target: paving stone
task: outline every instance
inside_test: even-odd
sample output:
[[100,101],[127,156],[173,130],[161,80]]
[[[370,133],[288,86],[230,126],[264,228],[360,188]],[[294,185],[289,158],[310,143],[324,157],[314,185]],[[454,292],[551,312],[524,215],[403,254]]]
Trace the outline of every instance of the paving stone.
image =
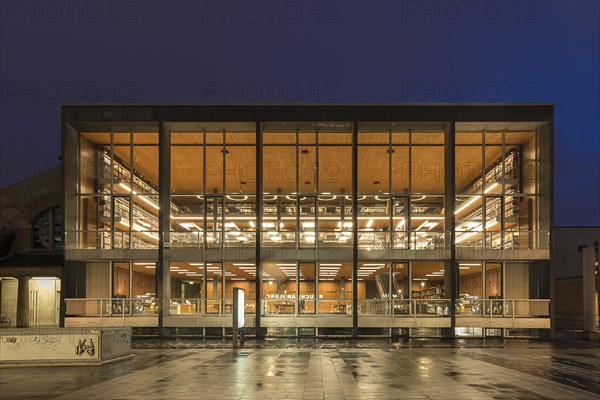
[[429,399],[587,399],[600,397],[600,351],[597,345],[578,342],[510,341],[467,341],[423,340],[405,341],[373,340],[359,341],[283,340],[247,341],[244,348],[233,350],[227,341],[136,339],[133,344],[136,357],[130,360],[98,367],[22,368],[0,368],[0,396],[1,400],[18,399],[186,399],[259,400],[282,399],[310,400]]

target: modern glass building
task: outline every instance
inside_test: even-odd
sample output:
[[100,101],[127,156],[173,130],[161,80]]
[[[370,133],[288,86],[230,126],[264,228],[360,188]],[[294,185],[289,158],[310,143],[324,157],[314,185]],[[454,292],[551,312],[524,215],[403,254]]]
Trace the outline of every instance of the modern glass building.
[[158,327],[161,333],[224,335],[232,330],[232,288],[244,288],[246,325],[254,335],[433,336],[540,336],[550,329],[550,244],[552,221],[553,109],[552,105],[151,105],[66,106],[62,107],[65,234],[65,324],[73,326],[90,324]]

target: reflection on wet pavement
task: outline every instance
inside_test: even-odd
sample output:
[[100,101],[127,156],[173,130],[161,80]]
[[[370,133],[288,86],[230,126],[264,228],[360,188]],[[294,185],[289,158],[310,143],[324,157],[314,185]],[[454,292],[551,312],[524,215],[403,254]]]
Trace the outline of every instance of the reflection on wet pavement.
[[223,340],[173,339],[137,339],[134,343],[136,358],[100,367],[6,368],[0,370],[0,399],[39,399],[43,398],[80,399],[283,399],[490,399],[594,399],[600,396],[600,351],[597,345],[581,342],[556,342],[520,340],[455,340],[408,340],[400,341],[378,340],[338,341],[316,340],[284,340],[248,341],[244,348],[233,350],[229,342]]

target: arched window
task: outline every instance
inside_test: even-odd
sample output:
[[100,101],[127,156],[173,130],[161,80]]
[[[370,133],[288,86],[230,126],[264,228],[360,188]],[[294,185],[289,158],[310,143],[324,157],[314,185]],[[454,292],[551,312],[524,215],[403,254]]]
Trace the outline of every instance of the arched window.
[[61,206],[47,210],[38,217],[32,224],[33,238],[32,242],[34,250],[60,250],[62,246],[63,215]]

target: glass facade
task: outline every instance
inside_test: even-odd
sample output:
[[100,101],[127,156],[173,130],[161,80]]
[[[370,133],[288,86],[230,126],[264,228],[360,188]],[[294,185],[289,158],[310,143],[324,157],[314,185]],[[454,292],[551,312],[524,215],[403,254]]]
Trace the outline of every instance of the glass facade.
[[[350,113],[345,118],[306,120],[301,112],[295,118],[237,122],[183,120],[136,123],[74,124],[66,134],[66,150],[77,165],[66,184],[66,243],[70,260],[83,262],[75,271],[89,288],[73,297],[75,301],[90,298],[90,292],[109,299],[98,307],[116,314],[137,310],[144,315],[162,314],[163,320],[175,326],[186,316],[196,316],[198,321],[230,315],[234,288],[245,289],[245,313],[264,325],[322,329],[367,327],[399,327],[396,317],[508,316],[518,313],[542,315],[546,305],[528,303],[549,297],[547,288],[551,183],[543,160],[550,159],[549,148],[540,137],[549,131],[549,122],[435,122],[398,122],[356,121]],[[92,253],[105,261],[83,259]]]

